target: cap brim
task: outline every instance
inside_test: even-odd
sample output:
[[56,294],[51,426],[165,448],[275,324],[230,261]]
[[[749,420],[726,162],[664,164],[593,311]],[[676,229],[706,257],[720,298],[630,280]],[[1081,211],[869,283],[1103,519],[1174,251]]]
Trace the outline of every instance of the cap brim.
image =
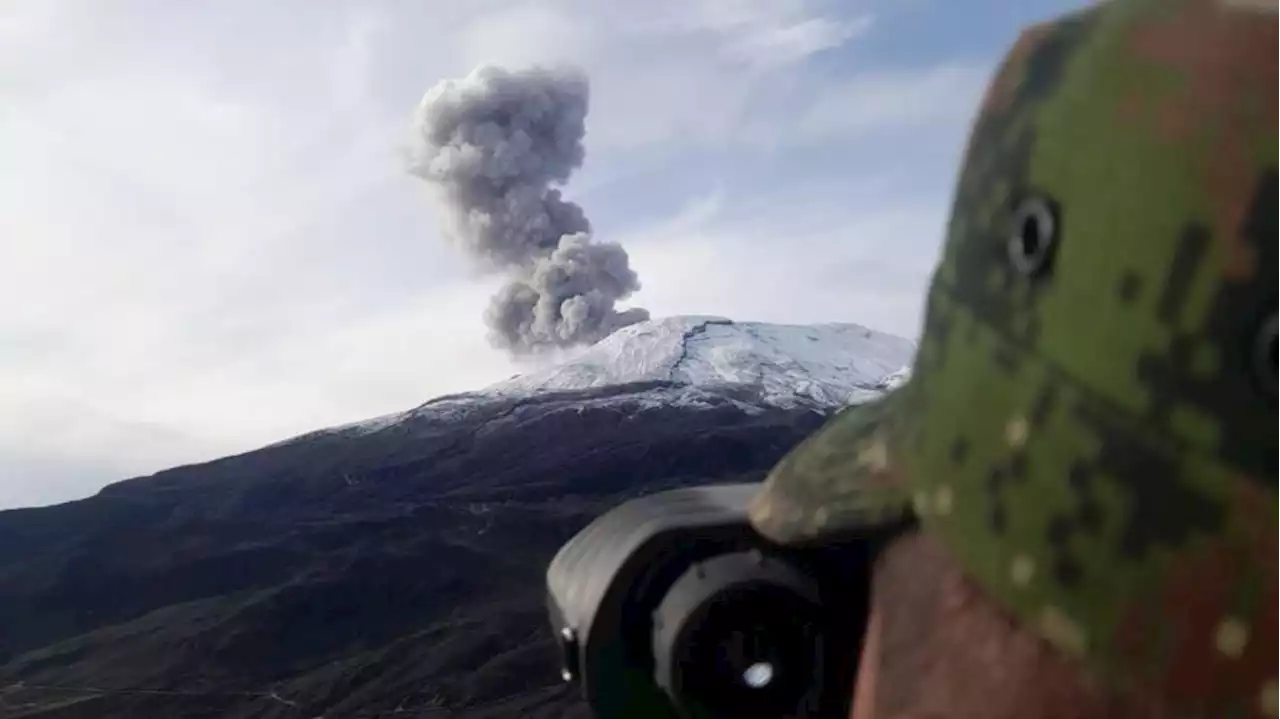
[[752,500],[749,517],[754,529],[771,540],[783,544],[810,542],[898,524],[911,513],[910,489],[894,456],[893,430],[905,396],[903,386],[867,403],[843,409],[791,451],[770,472],[760,492]]

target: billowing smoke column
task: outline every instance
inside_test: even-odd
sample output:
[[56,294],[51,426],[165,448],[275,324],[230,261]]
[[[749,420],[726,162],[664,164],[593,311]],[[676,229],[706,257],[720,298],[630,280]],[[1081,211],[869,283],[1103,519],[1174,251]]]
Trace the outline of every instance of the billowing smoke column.
[[424,96],[417,119],[417,141],[410,171],[438,188],[450,238],[469,254],[510,275],[510,281],[495,295],[485,316],[494,343],[514,353],[592,343],[621,327],[649,318],[646,309],[615,310],[615,303],[641,287],[620,244],[593,242],[589,223],[581,207],[564,199],[554,186],[564,184],[584,160],[585,117],[588,109],[588,82],[576,71],[537,69],[518,72],[482,66],[465,78],[440,82]]

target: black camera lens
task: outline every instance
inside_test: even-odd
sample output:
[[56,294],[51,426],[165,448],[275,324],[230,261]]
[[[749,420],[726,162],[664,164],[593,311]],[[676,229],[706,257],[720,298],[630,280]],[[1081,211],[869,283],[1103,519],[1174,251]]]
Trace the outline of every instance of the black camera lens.
[[719,558],[695,567],[671,589],[655,617],[655,653],[658,683],[666,690],[678,712],[690,719],[757,717],[764,719],[814,716],[823,673],[820,610],[815,591],[785,565],[745,554]]
[[562,675],[583,696],[595,716],[624,719],[841,719],[849,715],[868,607],[871,562],[883,541],[910,525],[908,517],[822,546],[779,546],[759,536],[748,522],[748,507],[761,488],[756,483],[673,489],[630,500],[596,519],[562,547],[547,569],[548,620],[562,651]]
[[719,717],[787,717],[804,715],[804,699],[819,673],[814,666],[819,654],[814,607],[788,591],[768,586],[733,590],[713,600],[704,621],[690,631],[678,672],[683,676],[683,702],[697,707],[701,715]]

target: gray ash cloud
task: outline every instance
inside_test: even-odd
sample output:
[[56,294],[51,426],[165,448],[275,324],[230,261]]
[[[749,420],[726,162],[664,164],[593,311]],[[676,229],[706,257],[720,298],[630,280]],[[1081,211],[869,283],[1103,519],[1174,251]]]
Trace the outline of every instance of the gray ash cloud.
[[427,92],[420,105],[416,124],[417,136],[410,171],[434,186],[444,211],[446,231],[452,242],[467,254],[508,275],[509,281],[494,297],[484,317],[495,344],[516,354],[592,343],[623,326],[648,319],[648,311],[639,308],[619,311],[615,305],[641,287],[624,249],[616,243],[594,241],[587,216],[579,205],[563,198],[558,189],[585,160],[583,141],[589,94],[587,78],[576,70],[535,68],[516,72],[489,66],[479,68],[465,78],[443,81]]

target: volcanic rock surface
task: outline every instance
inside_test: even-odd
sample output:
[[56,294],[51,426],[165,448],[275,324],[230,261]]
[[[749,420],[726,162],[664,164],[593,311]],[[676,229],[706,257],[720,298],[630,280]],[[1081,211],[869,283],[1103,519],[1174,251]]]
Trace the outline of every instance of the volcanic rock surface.
[[786,326],[678,316],[629,326],[556,366],[470,393],[439,398],[408,412],[320,431],[237,456],[116,483],[87,499],[51,507],[0,512],[0,717],[131,719],[143,717],[586,717],[577,697],[559,683],[557,658],[545,618],[543,572],[555,549],[594,517],[628,497],[682,485],[761,480],[771,465],[840,406],[872,398],[899,381],[915,350],[912,342],[855,325]]

